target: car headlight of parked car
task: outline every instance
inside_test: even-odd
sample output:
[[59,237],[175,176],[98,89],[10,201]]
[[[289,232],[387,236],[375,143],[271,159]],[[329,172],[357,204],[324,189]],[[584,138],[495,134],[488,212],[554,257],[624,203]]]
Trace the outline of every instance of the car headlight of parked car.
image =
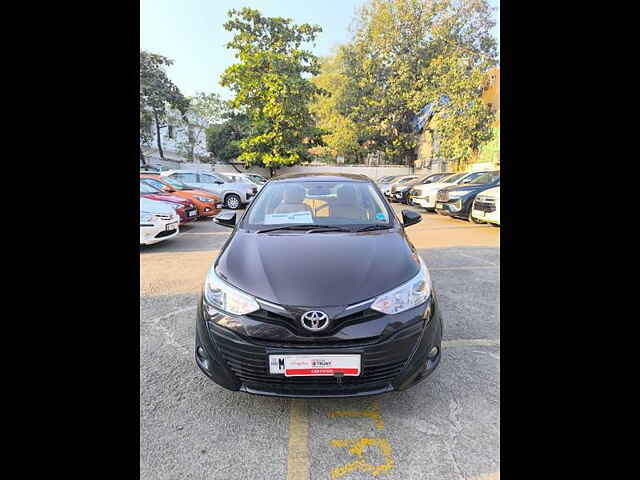
[[432,287],[431,279],[427,268],[423,260],[420,257],[420,271],[414,278],[402,285],[392,290],[377,297],[370,308],[377,311],[387,314],[394,314],[402,312],[415,307],[427,301],[431,293]]
[[[207,312],[212,315],[216,314],[218,310],[235,315],[244,315],[259,310],[260,306],[256,302],[255,298],[239,290],[225,282],[216,274],[214,266],[212,266],[207,275],[204,288],[204,295],[206,302],[210,305],[205,305]],[[209,311],[209,306],[213,307],[215,310]]]
[[141,210],[140,215],[140,224],[146,223],[150,223],[155,221],[155,215],[152,213],[146,212],[142,212]]
[[194,198],[202,202],[209,203],[209,202],[213,202],[213,199],[208,198],[199,196],[194,196]]

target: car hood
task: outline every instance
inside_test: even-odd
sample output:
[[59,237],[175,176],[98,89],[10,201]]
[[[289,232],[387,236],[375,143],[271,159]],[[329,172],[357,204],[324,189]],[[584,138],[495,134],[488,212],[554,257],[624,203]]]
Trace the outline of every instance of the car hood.
[[215,194],[211,192],[200,189],[192,188],[194,189],[191,189],[183,190],[184,193],[196,195],[205,197],[206,198],[215,199],[219,199],[218,195]]
[[489,184],[475,184],[473,185],[452,185],[441,190],[448,191],[453,191],[451,190],[468,192],[485,190],[493,186]]
[[217,262],[217,273],[234,286],[261,299],[281,305],[311,307],[344,306],[364,301],[381,294],[409,280],[419,272],[418,257],[402,233],[396,230],[355,233],[294,233],[260,234],[237,231],[232,237]]
[[441,189],[448,186],[450,186],[453,184],[443,183],[430,183],[432,184],[416,185],[414,188],[423,192],[427,192],[429,191]]
[[151,213],[174,215],[175,211],[170,206],[163,203],[159,201],[149,199],[144,197],[140,197],[140,211],[145,211]]

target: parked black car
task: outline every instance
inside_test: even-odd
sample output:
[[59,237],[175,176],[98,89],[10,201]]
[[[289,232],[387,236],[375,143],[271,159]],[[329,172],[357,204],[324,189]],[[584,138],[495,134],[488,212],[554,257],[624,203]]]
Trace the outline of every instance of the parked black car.
[[420,214],[406,209],[400,221],[372,181],[363,175],[293,174],[276,177],[264,186],[240,220],[234,212],[222,212],[216,218],[216,223],[235,229],[209,270],[198,305],[196,325],[195,357],[198,367],[213,381],[228,389],[256,394],[293,397],[340,397],[369,395],[405,389],[424,379],[434,371],[441,359],[442,319],[427,267],[405,234],[404,228],[422,220]]
[[500,185],[500,171],[489,171],[477,177],[469,183],[449,186],[438,191],[436,199],[436,211],[441,214],[464,219],[477,223],[475,219],[471,216],[471,212],[473,201],[478,193],[493,187]]

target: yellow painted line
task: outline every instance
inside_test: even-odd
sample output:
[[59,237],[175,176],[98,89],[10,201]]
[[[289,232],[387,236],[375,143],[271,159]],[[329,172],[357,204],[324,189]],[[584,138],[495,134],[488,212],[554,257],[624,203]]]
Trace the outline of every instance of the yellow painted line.
[[328,415],[333,418],[338,417],[367,417],[372,419],[376,428],[379,429],[384,429],[384,422],[380,412],[380,408],[378,400],[374,400],[372,404],[368,409],[362,410],[343,410],[333,411]]
[[[336,480],[345,475],[354,472],[361,472],[368,473],[375,477],[380,474],[392,470],[395,464],[389,442],[383,438],[370,438],[362,437],[356,441],[340,440],[331,440],[331,446],[336,447],[349,448],[349,453],[357,457],[357,459],[345,465],[332,469],[331,476],[332,480]],[[366,462],[363,458],[365,448],[378,447],[380,450],[384,459],[384,463],[378,465],[374,465]]]
[[308,439],[309,429],[308,406],[305,399],[291,399],[290,408],[288,455],[287,480],[309,480],[310,476],[310,469]]

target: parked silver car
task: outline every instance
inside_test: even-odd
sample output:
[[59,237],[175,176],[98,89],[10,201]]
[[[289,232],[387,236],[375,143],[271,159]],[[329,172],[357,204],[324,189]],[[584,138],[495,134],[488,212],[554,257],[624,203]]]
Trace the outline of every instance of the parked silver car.
[[401,177],[398,175],[393,175],[391,176],[385,176],[381,177],[376,180],[376,184],[380,190],[384,195],[385,190],[390,190],[391,184],[397,179]]
[[186,184],[195,188],[211,192],[219,196],[222,200],[225,208],[233,209],[237,209],[249,203],[258,191],[257,186],[242,182],[235,182],[230,178],[218,172],[201,172],[190,170],[171,170],[166,172],[161,172],[161,175],[177,179]]
[[395,186],[410,182],[419,178],[417,175],[407,175],[403,176],[396,177],[393,181],[386,185],[384,190],[382,190],[383,194],[391,201],[392,199],[392,188]]

